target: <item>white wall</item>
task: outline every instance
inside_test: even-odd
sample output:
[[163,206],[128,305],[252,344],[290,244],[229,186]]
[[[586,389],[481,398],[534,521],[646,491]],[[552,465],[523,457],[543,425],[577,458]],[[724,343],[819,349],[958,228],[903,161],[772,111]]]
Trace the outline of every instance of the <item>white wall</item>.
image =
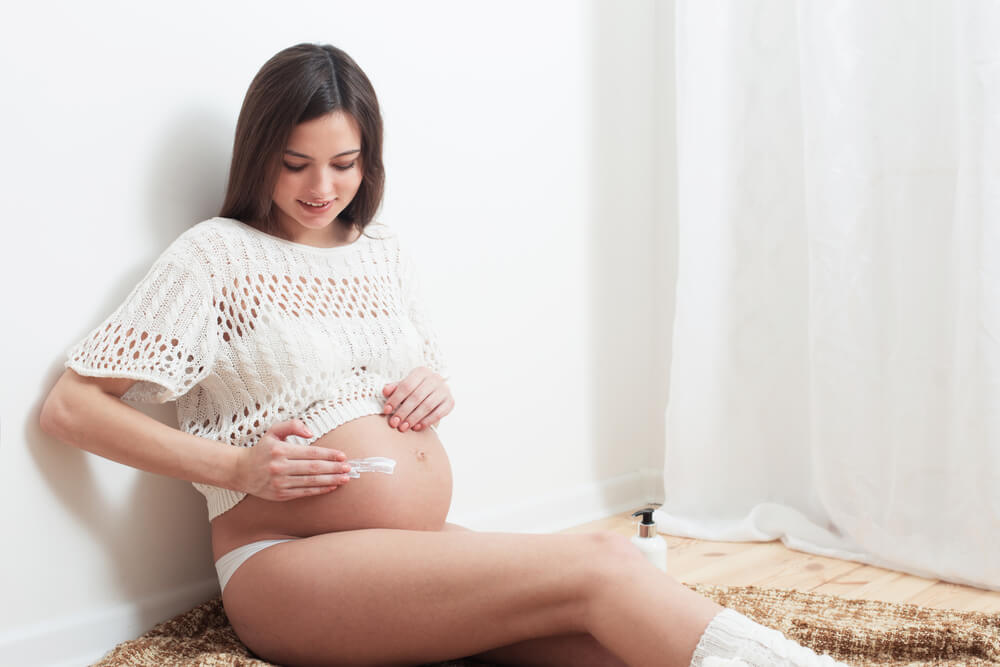
[[[188,226],[216,213],[221,201],[235,121],[245,88],[260,65],[277,50],[300,41],[330,42],[347,50],[369,74],[381,98],[386,126],[387,197],[380,217],[402,231],[418,258],[430,306],[451,364],[457,408],[440,427],[456,476],[451,520],[479,528],[549,531],[648,501],[661,465],[670,312],[672,197],[657,150],[670,143],[655,120],[673,102],[655,80],[673,19],[653,2],[321,2],[225,2],[21,4],[19,18],[0,27],[3,71],[11,74],[2,109],[5,232],[2,247],[4,294],[2,421],[0,425],[0,516],[6,537],[0,555],[0,664],[80,662],[215,593],[204,501],[186,482],[140,473],[60,444],[38,431],[39,404],[62,369],[62,353],[110,312],[168,243]],[[172,409],[149,409],[150,414],[173,423]]]

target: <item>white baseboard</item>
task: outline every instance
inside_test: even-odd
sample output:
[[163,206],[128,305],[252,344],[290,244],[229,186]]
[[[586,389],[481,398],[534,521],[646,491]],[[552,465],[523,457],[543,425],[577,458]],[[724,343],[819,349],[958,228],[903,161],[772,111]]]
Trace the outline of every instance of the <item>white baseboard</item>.
[[[119,643],[137,637],[158,623],[168,619],[218,594],[218,584],[215,578],[137,602],[122,604],[103,610],[82,614],[0,632],[0,665],[16,665],[20,667],[82,667],[96,662]],[[662,474],[660,470],[644,469],[602,481],[590,483],[518,503],[468,513],[452,512],[448,520],[479,530],[538,533],[554,532],[654,502],[663,495]]]
[[453,511],[449,516],[449,521],[477,530],[529,533],[542,533],[553,532],[598,519],[643,505],[649,500],[646,496],[644,481],[646,471],[637,471],[606,480],[590,483],[540,496],[534,495],[529,500],[483,510],[468,512]]
[[218,594],[219,590],[217,579],[211,579],[136,602],[117,605],[103,610],[71,616],[3,631],[0,635],[0,664],[22,667],[80,667],[93,664],[119,643],[139,636],[156,624],[169,619]]

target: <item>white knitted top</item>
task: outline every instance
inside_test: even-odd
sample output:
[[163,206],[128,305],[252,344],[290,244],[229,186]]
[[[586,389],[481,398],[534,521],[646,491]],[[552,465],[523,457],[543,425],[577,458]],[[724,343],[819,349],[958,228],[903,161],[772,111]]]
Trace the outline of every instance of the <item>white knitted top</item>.
[[[420,365],[445,374],[442,356],[421,307],[413,263],[400,247],[397,235],[384,224],[370,223],[356,242],[335,248],[319,248],[285,241],[232,219],[214,218],[193,226],[167,248],[121,306],[88,336],[69,351],[66,366],[85,376],[130,378],[139,381],[122,397],[127,400],[163,402],[176,399],[179,428],[189,433],[235,446],[252,447],[274,422],[295,418],[303,420],[315,437],[309,443],[348,420],[383,412],[383,385],[399,381]],[[236,505],[246,493],[195,483],[207,499],[210,520]]]

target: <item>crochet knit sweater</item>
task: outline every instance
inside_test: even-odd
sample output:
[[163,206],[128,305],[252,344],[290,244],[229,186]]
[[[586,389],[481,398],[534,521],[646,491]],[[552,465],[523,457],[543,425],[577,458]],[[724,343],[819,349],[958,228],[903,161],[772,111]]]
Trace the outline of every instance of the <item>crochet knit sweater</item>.
[[[383,385],[401,380],[419,365],[445,375],[442,355],[420,305],[412,260],[399,246],[397,235],[386,225],[372,222],[353,244],[332,248],[318,248],[279,239],[235,220],[216,217],[193,226],[168,247],[121,306],[88,336],[69,351],[66,366],[85,376],[137,379],[123,399],[158,403],[176,399],[179,428],[189,433],[235,446],[252,447],[273,423],[295,418],[302,420],[314,436],[307,444],[350,419],[383,412]],[[198,483],[194,486],[206,496],[210,520],[236,505],[247,494]]]

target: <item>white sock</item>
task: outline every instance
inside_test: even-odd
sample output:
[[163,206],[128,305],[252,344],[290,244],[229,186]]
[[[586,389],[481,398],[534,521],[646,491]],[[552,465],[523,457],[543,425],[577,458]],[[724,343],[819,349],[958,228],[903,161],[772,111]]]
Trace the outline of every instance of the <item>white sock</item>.
[[742,614],[727,608],[716,615],[707,627],[694,652],[690,667],[848,667],[827,655],[820,656],[811,650],[785,637],[782,633],[758,624]]

